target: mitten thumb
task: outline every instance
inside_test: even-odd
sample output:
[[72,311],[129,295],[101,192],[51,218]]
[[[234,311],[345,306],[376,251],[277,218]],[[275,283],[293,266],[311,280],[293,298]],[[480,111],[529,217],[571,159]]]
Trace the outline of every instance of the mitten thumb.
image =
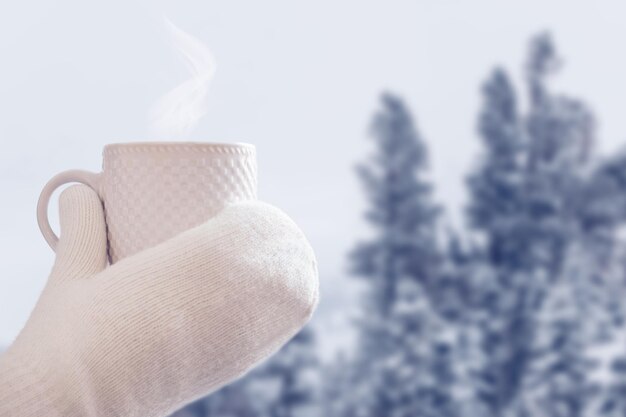
[[103,270],[107,264],[107,247],[106,228],[102,203],[96,193],[89,187],[82,185],[74,185],[63,191],[59,200],[59,209],[61,233],[56,250],[56,259],[50,280],[68,280],[85,278]]

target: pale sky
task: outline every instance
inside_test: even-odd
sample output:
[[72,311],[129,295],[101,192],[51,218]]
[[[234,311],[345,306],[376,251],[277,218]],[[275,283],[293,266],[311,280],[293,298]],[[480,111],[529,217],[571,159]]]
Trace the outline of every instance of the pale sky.
[[599,116],[598,134],[601,150],[615,149],[625,142],[626,124],[621,116],[626,106],[626,58],[621,50],[626,31],[623,18],[626,8],[620,1],[437,1],[341,1],[321,0],[302,2],[282,0],[250,1],[156,1],[110,0],[105,2],[24,0],[0,5],[0,182],[3,192],[0,216],[0,346],[9,344],[26,320],[48,275],[54,257],[38,230],[34,211],[40,189],[53,174],[72,167],[99,171],[101,147],[108,142],[151,140],[148,117],[152,103],[186,77],[185,68],[168,41],[163,15],[207,44],[217,59],[217,73],[209,93],[209,111],[187,140],[227,142],[245,141],[258,146],[261,198],[282,208],[299,223],[316,250],[321,273],[322,301],[316,323],[327,335],[321,343],[330,349],[342,343],[342,314],[354,303],[354,289],[346,275],[345,253],[366,231],[360,217],[364,202],[352,168],[368,151],[366,138],[368,122],[380,92],[387,89],[401,94],[408,101],[431,148],[431,162],[438,199],[447,205],[451,222],[458,224],[464,199],[463,181],[478,152],[475,124],[480,101],[479,86],[495,64],[505,65],[519,78],[529,36],[546,29],[552,32],[567,65],[555,84],[560,90],[585,98]]

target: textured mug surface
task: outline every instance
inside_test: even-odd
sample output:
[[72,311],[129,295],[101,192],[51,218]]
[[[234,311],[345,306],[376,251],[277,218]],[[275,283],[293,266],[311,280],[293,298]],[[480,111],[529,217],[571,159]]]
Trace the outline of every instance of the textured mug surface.
[[81,171],[70,171],[57,175],[44,187],[38,209],[40,226],[44,235],[54,249],[56,242],[56,237],[49,227],[47,218],[41,218],[47,211],[49,196],[59,185],[69,182],[83,182],[95,189],[104,205],[108,236],[109,258],[112,263],[164,241],[207,220],[229,203],[257,198],[257,165],[254,145],[185,142],[106,144],[103,153],[103,170],[99,175]]

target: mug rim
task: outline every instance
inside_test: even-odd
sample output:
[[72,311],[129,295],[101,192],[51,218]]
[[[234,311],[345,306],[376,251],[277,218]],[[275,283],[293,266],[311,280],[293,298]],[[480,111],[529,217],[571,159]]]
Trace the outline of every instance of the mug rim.
[[242,142],[226,143],[228,142],[209,142],[187,141],[183,142],[165,141],[140,141],[136,142],[119,142],[106,144],[103,149],[103,154],[119,152],[152,151],[190,150],[206,152],[229,153],[254,153],[256,148],[253,144]]

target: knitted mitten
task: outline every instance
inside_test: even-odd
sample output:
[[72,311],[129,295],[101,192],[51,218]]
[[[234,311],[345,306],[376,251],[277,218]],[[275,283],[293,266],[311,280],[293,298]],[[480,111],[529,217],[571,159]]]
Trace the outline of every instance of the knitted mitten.
[[227,207],[207,222],[157,246],[107,266],[105,224],[101,204],[96,194],[85,186],[73,186],[64,191],[60,200],[61,237],[54,266],[47,284],[26,325],[14,343],[0,359],[0,416],[90,417],[95,416],[163,416],[235,379],[278,349],[302,327],[312,314],[318,299],[318,279],[314,254],[304,235],[286,215],[276,208],[261,202],[238,203]]

